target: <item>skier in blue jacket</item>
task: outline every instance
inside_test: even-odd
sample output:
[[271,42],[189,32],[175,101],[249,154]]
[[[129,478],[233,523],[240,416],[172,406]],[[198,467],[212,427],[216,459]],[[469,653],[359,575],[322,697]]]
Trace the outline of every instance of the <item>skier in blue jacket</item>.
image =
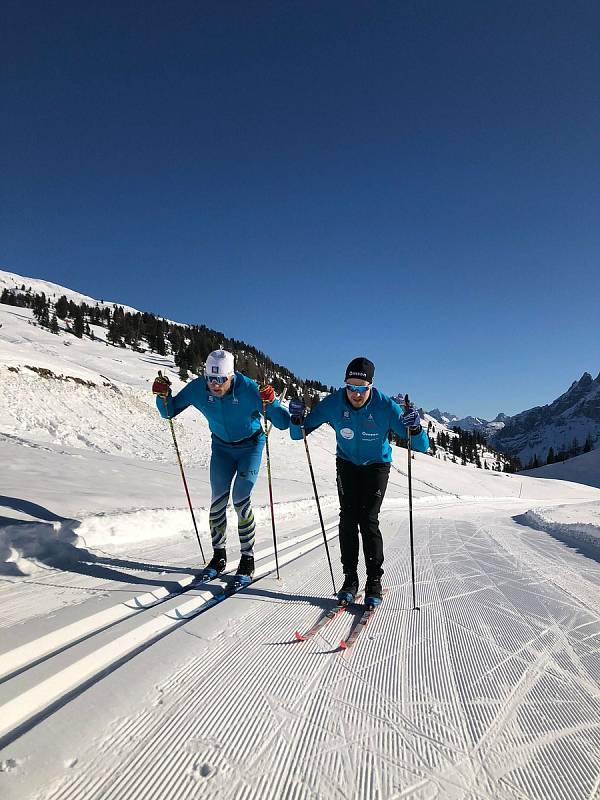
[[255,523],[251,503],[251,493],[258,476],[265,439],[261,418],[264,406],[267,419],[282,431],[289,427],[289,414],[275,398],[273,387],[265,383],[260,387],[252,380],[234,370],[234,356],[221,348],[210,353],[205,364],[205,375],[188,383],[175,397],[170,394],[169,380],[160,375],[155,381],[153,387],[159,412],[165,418],[172,418],[192,405],[206,417],[212,434],[210,469],[211,499],[209,522],[214,555],[206,568],[206,574],[214,576],[226,568],[226,512],[233,481],[232,500],[237,513],[241,555],[237,575],[251,577],[254,572],[254,559]]
[[351,361],[345,372],[345,386],[326,397],[306,416],[305,404],[293,399],[289,406],[291,417],[290,432],[292,439],[302,439],[302,425],[307,435],[324,423],[329,423],[335,430],[337,439],[336,466],[340,511],[339,534],[342,564],[345,579],[338,596],[341,601],[353,602],[359,587],[357,571],[359,548],[358,532],[360,528],[366,568],[365,602],[374,605],[380,603],[382,595],[381,580],[384,557],[382,536],[379,527],[379,513],[388,482],[392,454],[388,434],[393,431],[403,438],[411,437],[411,448],[426,453],[430,445],[428,436],[421,426],[418,412],[412,408],[403,410],[396,402],[373,386],[374,365],[368,358],[358,357]]

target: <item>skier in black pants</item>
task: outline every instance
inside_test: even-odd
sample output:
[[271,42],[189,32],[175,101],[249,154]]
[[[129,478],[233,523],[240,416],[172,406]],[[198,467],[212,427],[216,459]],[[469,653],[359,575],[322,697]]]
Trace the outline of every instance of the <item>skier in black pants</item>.
[[289,407],[291,418],[290,432],[293,439],[302,439],[302,424],[308,434],[327,421],[335,429],[337,440],[336,465],[340,512],[339,532],[342,566],[346,580],[337,596],[341,601],[352,602],[358,592],[359,584],[357,571],[359,550],[358,532],[360,528],[367,575],[365,590],[365,604],[376,605],[381,602],[384,553],[382,536],[379,527],[379,512],[386,491],[392,457],[388,434],[391,429],[404,439],[410,435],[412,449],[427,453],[429,446],[428,436],[421,426],[418,412],[414,408],[402,409],[395,401],[372,386],[374,371],[374,364],[364,356],[351,361],[345,372],[345,386],[322,400],[308,415],[302,401],[292,400]]

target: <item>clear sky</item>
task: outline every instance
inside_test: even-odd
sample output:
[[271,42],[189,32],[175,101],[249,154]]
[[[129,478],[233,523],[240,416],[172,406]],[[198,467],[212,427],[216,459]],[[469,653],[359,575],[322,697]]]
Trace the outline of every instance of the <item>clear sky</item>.
[[183,322],[203,323],[255,345],[302,376],[340,385],[346,363],[360,353],[376,362],[376,383],[386,392],[408,391],[421,406],[489,417],[550,402],[585,371],[600,372],[600,6],[595,0],[470,2],[312,0],[66,3],[5,0],[0,44],[2,108],[0,131],[0,266],[17,273],[52,280],[101,299],[115,300]]

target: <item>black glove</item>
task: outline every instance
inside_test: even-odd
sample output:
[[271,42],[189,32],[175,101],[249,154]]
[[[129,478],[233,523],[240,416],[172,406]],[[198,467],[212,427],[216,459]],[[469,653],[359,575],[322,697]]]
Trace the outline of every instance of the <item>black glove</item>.
[[296,425],[302,425],[306,414],[306,408],[304,403],[302,400],[294,399],[289,402],[289,411],[291,418],[291,422]]

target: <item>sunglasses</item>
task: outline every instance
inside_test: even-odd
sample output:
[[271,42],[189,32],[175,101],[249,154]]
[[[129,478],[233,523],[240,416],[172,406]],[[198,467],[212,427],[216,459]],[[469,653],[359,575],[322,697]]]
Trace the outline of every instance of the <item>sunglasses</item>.
[[350,384],[346,383],[345,386],[346,390],[362,394],[368,391],[371,387],[371,385],[358,385]]
[[208,383],[214,383],[220,385],[226,383],[230,376],[213,376],[205,375],[206,379]]

